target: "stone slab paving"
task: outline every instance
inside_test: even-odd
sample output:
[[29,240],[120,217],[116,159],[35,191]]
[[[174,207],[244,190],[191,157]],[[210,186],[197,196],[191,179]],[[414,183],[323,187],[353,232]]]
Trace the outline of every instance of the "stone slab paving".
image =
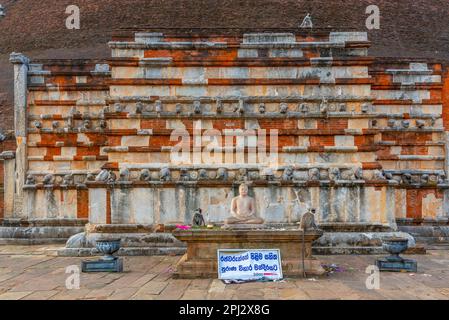
[[241,284],[226,284],[216,279],[172,279],[173,267],[180,257],[176,256],[124,257],[125,273],[80,273],[80,289],[66,289],[66,280],[71,274],[66,272],[67,266],[80,266],[81,260],[87,258],[69,257],[59,257],[55,254],[59,246],[21,246],[1,245],[0,250],[0,300],[24,300],[99,299],[103,300],[140,299],[156,300],[167,299],[199,300],[212,299],[238,300],[289,299],[299,300],[322,299],[377,299],[449,299],[449,250],[431,250],[425,255],[404,256],[418,260],[418,274],[400,273],[380,273],[380,290],[368,290],[365,283],[368,276],[365,269],[374,263],[377,256],[361,255],[318,256],[327,265],[336,264],[343,270],[319,278],[289,279],[279,282],[257,282]]

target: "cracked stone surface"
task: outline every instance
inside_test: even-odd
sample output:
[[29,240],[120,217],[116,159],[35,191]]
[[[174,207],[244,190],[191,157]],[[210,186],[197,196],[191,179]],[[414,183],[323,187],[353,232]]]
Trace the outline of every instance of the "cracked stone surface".
[[343,270],[320,278],[286,279],[281,282],[256,282],[241,284],[225,284],[217,279],[173,279],[172,271],[180,256],[162,256],[124,257],[124,273],[80,273],[80,289],[67,289],[65,283],[70,274],[65,272],[68,266],[79,266],[83,258],[73,257],[56,257],[57,246],[15,246],[5,245],[0,247],[0,300],[31,300],[64,299],[109,300],[134,299],[163,300],[174,299],[193,300],[216,299],[234,300],[257,299],[290,299],[294,300],[327,299],[426,299],[449,299],[449,250],[429,250],[427,255],[409,255],[404,257],[416,259],[418,263],[418,274],[400,273],[380,273],[380,290],[367,290],[365,283],[368,275],[365,271],[367,266],[371,265],[378,256],[370,255],[340,255],[318,256],[324,264],[337,264]]

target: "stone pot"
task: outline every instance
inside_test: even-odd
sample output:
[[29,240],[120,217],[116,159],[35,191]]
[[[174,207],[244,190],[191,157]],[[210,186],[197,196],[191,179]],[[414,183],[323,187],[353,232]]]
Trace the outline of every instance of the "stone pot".
[[402,238],[387,238],[383,240],[383,249],[392,254],[388,257],[385,258],[389,261],[395,262],[398,261],[403,261],[403,258],[402,258],[398,255],[407,250],[408,246],[408,239]]
[[98,251],[104,254],[104,255],[101,260],[110,261],[117,259],[117,258],[112,255],[120,249],[120,245],[121,239],[104,239],[102,240],[96,240],[96,247]]

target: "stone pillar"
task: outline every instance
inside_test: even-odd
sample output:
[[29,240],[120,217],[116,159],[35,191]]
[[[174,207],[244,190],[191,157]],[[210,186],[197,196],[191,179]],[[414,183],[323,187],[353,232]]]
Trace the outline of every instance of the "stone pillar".
[[0,154],[0,159],[3,160],[4,176],[4,214],[3,218],[7,219],[13,217],[14,211],[14,202],[15,170],[15,154],[11,151],[5,151]]
[[23,217],[24,213],[22,212],[24,197],[23,187],[25,182],[27,167],[26,141],[27,137],[27,79],[29,60],[27,57],[19,53],[12,53],[10,56],[10,61],[14,66],[14,121],[16,142],[17,146],[16,153],[15,180],[14,214],[15,217]]
[[446,131],[444,136],[445,138],[445,167],[446,179],[448,179],[449,181],[449,132],[447,131]]

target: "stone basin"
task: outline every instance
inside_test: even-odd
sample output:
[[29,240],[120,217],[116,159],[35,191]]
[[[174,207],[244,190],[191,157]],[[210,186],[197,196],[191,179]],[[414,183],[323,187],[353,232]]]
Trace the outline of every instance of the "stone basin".
[[262,229],[258,230],[244,229],[230,229],[215,230],[193,229],[189,230],[177,230],[172,233],[177,239],[187,244],[187,252],[179,261],[176,267],[175,277],[180,278],[218,278],[217,261],[217,249],[279,249],[281,253],[282,267],[284,277],[303,277],[302,258],[303,249],[305,258],[304,263],[306,274],[316,276],[322,275],[326,272],[321,266],[321,262],[312,256],[312,242],[322,235],[322,230],[312,230],[304,232],[304,246],[303,243],[303,231],[296,229],[284,230]]

